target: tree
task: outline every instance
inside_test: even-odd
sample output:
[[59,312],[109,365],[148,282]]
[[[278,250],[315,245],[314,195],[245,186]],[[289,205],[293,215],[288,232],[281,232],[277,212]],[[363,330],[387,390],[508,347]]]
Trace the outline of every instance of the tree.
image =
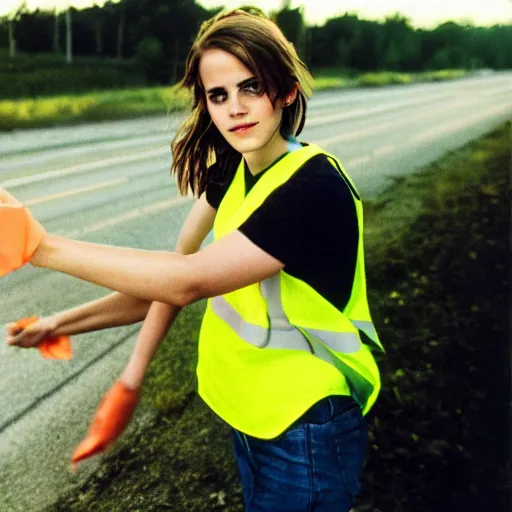
[[140,41],[135,57],[150,82],[157,83],[163,83],[168,79],[169,72],[166,68],[166,58],[163,50],[163,46],[159,39],[153,36],[147,36]]
[[124,0],[128,20],[135,20],[129,33],[130,43],[136,50],[142,40],[149,37],[155,38],[160,42],[162,51],[166,59],[162,64],[162,71],[166,73],[166,77],[161,79],[165,81],[176,81],[182,70],[186,53],[195,35],[200,24],[212,14],[199,5],[193,0],[174,0],[172,6],[168,0]]
[[287,39],[293,44],[299,55],[304,59],[306,54],[307,30],[304,20],[303,9],[302,7],[291,9],[289,0],[285,0],[283,3],[282,9],[276,12],[271,15],[275,22],[280,28]]
[[420,59],[420,50],[415,31],[411,26],[409,19],[398,14],[391,16],[387,17],[381,26],[382,46],[385,50],[382,56],[381,65],[384,69],[401,70],[413,70],[416,64]]
[[102,55],[104,50],[104,32],[108,10],[107,6],[103,8],[95,5],[81,11],[81,15],[91,31],[94,35],[94,46],[95,48],[94,53],[98,56]]
[[13,43],[16,51],[21,51],[33,53],[42,52],[52,52],[52,31],[53,13],[50,11],[43,11],[38,9],[33,12],[29,12],[25,10],[19,11],[16,17],[11,20],[12,33]]

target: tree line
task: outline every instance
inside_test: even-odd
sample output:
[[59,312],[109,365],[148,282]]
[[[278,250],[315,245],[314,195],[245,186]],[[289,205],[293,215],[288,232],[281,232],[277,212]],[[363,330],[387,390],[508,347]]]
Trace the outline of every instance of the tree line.
[[[49,53],[66,55],[69,62],[72,55],[135,61],[139,63],[149,80],[154,83],[175,82],[181,75],[184,58],[200,24],[220,9],[208,10],[192,0],[121,0],[117,2],[107,1],[102,7],[96,6],[61,13],[38,9],[30,11],[23,3],[15,13],[0,20],[0,46],[9,52],[12,60],[16,60],[16,53]],[[496,69],[512,68],[512,25],[497,25],[490,28],[446,22],[431,30],[414,28],[406,17],[396,15],[381,21],[369,21],[350,13],[328,19],[320,26],[307,26],[301,8],[291,9],[289,0],[278,10],[271,14],[290,41],[294,43],[299,53],[311,68],[335,67],[360,71],[376,70],[413,71],[450,68],[469,69],[489,68]]]

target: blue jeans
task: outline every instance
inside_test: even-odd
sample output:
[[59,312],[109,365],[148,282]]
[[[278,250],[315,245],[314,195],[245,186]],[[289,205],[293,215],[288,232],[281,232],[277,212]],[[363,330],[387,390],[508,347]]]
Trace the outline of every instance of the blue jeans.
[[324,399],[316,404],[279,437],[269,440],[258,439],[234,430],[234,449],[241,476],[246,512],[348,512],[360,488],[360,480],[366,452],[367,438],[367,425],[359,407],[351,397],[333,396]]

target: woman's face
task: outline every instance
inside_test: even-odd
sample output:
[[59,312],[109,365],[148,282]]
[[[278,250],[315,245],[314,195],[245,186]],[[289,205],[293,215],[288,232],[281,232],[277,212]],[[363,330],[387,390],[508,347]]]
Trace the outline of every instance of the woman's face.
[[236,57],[222,50],[216,49],[206,50],[201,58],[199,66],[199,72],[205,93],[207,109],[215,126],[230,145],[248,160],[264,160],[267,155],[269,159],[276,158],[286,150],[286,143],[279,132],[282,115],[282,100],[277,100],[275,108],[266,92],[261,94],[263,86],[249,69],[242,64]]

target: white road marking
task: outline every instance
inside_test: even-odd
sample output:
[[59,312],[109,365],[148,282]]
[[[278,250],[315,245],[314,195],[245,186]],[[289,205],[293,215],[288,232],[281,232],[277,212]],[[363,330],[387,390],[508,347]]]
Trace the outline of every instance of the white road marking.
[[357,158],[347,161],[343,166],[347,168],[348,169],[360,166],[361,165],[369,162],[373,159],[372,158],[368,156],[364,156]]
[[131,210],[116,216],[108,218],[104,220],[78,230],[61,233],[55,233],[68,238],[79,238],[87,234],[100,231],[104,229],[119,225],[145,215],[150,215],[182,204],[191,201],[191,197],[178,196],[171,199]]
[[135,138],[124,138],[120,140],[110,140],[96,142],[92,141],[83,145],[59,148],[46,147],[42,146],[36,154],[24,155],[9,155],[0,162],[0,171],[5,170],[10,170],[25,166],[36,165],[40,166],[43,162],[54,160],[58,158],[83,155],[89,153],[94,153],[101,150],[123,150],[127,148],[131,150],[135,148],[162,143],[168,147],[174,133],[163,133],[165,134],[142,136]]
[[388,155],[396,151],[396,146],[392,145],[385,145],[373,150],[373,155],[376,157],[380,157]]
[[127,178],[121,178],[123,179],[112,180],[83,187],[69,190],[37,198],[31,199],[24,201],[24,205],[31,206],[41,204],[89,192],[122,184],[127,182],[130,180]]
[[331,137],[314,141],[313,143],[323,147],[331,144],[336,143],[343,141],[353,140],[377,133],[397,125],[393,122],[389,122],[380,125],[369,128],[352,132],[345,132],[341,134]]
[[501,88],[495,89],[484,90],[481,94],[486,97],[491,96],[495,96],[503,94],[512,91],[512,86],[510,85],[506,85],[506,86]]
[[[345,111],[339,113],[320,116],[316,116],[306,121],[305,127],[307,128],[323,124],[327,122],[337,121],[347,119],[351,119],[361,117],[367,117],[371,115],[377,114],[400,109],[401,108],[419,104],[425,104],[425,99],[423,97],[419,99],[388,103],[386,104],[373,107],[369,107],[361,108]],[[442,97],[448,96],[444,94],[440,96]],[[440,99],[436,97],[435,99]]]
[[[468,99],[462,99],[453,103],[448,108],[444,105],[440,106],[436,109],[430,109],[420,115],[414,115],[413,119],[404,116],[403,120],[399,121],[393,121],[352,132],[347,132],[331,137],[314,141],[312,142],[322,147],[344,141],[354,140],[366,136],[372,135],[388,129],[395,129],[400,126],[409,124],[412,120],[415,122],[422,119],[429,118],[437,116],[439,112],[445,113],[465,105],[474,103],[473,97]],[[466,120],[461,122],[464,124],[467,121],[467,117]],[[427,136],[431,132],[426,132]]]
[[169,148],[160,148],[123,156],[113,157],[96,161],[71,166],[53,171],[7,180],[0,184],[4,188],[13,188],[19,186],[45,181],[70,175],[77,174],[118,164],[138,161],[149,157],[153,157],[165,154],[170,154]]
[[471,124],[495,115],[498,113],[505,113],[508,108],[512,108],[512,103],[510,103],[505,106],[501,105],[493,109],[485,110],[479,114],[468,117],[450,124],[440,126],[438,129],[422,133],[413,137],[408,140],[408,143],[416,144],[434,140],[439,138],[440,136],[448,134],[470,126]]

